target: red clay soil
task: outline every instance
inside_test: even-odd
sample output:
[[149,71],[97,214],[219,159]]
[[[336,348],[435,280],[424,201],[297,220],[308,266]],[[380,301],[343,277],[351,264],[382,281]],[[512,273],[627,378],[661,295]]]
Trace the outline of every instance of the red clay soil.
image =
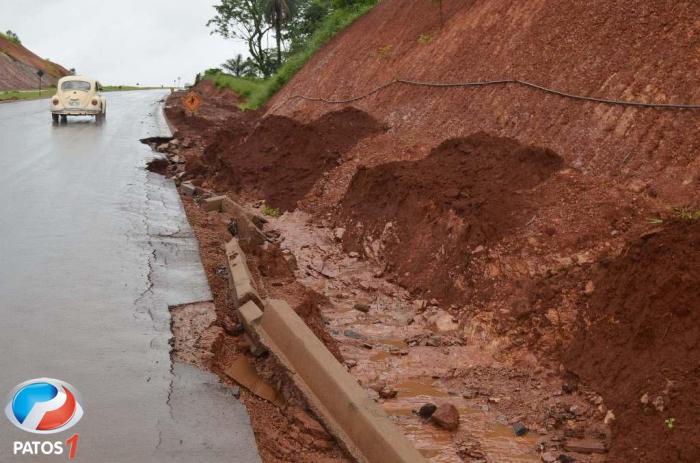
[[[606,404],[617,416],[609,462],[700,462],[700,436],[697,431],[700,408],[700,249],[700,220],[689,222],[674,222],[632,243],[619,257],[602,261],[593,278],[594,290],[581,309],[583,314],[573,342],[564,357],[568,368],[602,393]],[[669,429],[664,420],[675,418],[673,429]],[[640,402],[645,393],[649,401]]]
[[272,116],[247,124],[230,124],[216,135],[214,141],[205,151],[203,159],[218,176],[215,187],[228,189],[240,194],[244,192],[248,197],[264,199],[270,206],[285,211],[295,208],[298,201],[304,197],[324,173],[338,166],[341,157],[361,139],[382,131],[383,126],[363,112],[350,107],[342,110],[329,113],[306,125],[286,117]]
[[68,75],[68,71],[60,65],[41,58],[20,44],[17,44],[0,36],[0,90],[21,89],[30,89],[38,87],[38,78],[36,74],[37,70],[42,69],[45,74],[42,79],[44,86],[55,85],[59,78]]
[[[447,82],[517,77],[582,95],[647,101],[700,103],[700,22],[700,2],[661,0],[638,1],[578,0],[557,1],[535,0],[443,0],[444,24],[441,28],[437,3],[424,0],[385,0],[326,45],[273,99],[268,107],[279,115],[292,115],[300,121],[311,120],[340,106],[296,99],[279,106],[294,94],[330,98],[344,98],[360,95],[397,77]],[[479,131],[515,139],[526,145],[548,147],[560,155],[569,165],[595,175],[628,181],[636,177],[649,182],[664,202],[679,202],[695,192],[698,184],[683,183],[683,175],[700,172],[700,137],[696,136],[700,112],[629,108],[571,100],[512,85],[477,88],[432,88],[397,85],[353,104],[392,128],[370,146],[360,145],[351,153],[366,164],[425,157],[431,149],[447,139],[466,136]],[[339,201],[355,166],[349,165],[330,175],[338,184],[328,199]]]
[[[356,251],[390,264],[388,271],[395,274],[402,285],[419,294],[439,294],[441,300],[450,302],[468,295],[471,289],[462,278],[469,273],[470,257],[477,246],[487,246],[517,232],[531,218],[537,207],[537,199],[527,191],[541,183],[562,167],[562,159],[550,150],[523,146],[514,140],[479,133],[465,138],[447,140],[432,151],[429,156],[421,160],[392,162],[369,168],[360,168],[352,180],[340,208],[347,231],[343,241],[348,251]],[[381,239],[381,249],[378,254],[371,243]]]

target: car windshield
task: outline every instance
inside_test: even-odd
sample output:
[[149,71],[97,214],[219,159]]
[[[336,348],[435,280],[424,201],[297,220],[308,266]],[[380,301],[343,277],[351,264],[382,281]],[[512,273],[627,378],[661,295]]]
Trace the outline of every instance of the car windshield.
[[91,88],[91,84],[90,82],[74,80],[70,80],[62,83],[61,86],[61,90],[74,90],[89,91]]

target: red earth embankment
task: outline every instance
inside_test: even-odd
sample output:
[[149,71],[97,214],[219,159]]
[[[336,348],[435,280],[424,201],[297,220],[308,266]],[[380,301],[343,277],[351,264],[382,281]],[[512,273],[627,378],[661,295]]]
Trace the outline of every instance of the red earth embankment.
[[68,75],[68,71],[60,65],[41,58],[20,44],[15,43],[3,37],[0,37],[0,90],[23,89],[30,89],[38,87],[38,80],[37,71],[41,70],[45,73],[42,79],[43,85],[55,85],[59,78]]
[[700,241],[700,220],[672,223],[630,244],[619,257],[603,260],[593,276],[594,290],[589,300],[582,300],[582,314],[574,340],[565,355],[566,363],[580,378],[600,391],[617,418],[614,461],[665,462],[700,462],[700,437],[696,431],[700,406]]
[[[297,100],[278,106],[292,96],[301,95],[341,98],[360,95],[397,77],[429,81],[452,82],[505,78],[524,79],[577,94],[652,102],[700,102],[700,2],[646,1],[565,1],[443,0],[444,24],[441,28],[437,3],[426,0],[386,0],[326,45],[268,105],[277,113],[310,120],[339,106]],[[516,139],[524,144],[551,148],[570,165],[586,172],[628,182],[637,177],[649,180],[659,196],[673,202],[697,190],[699,179],[683,184],[689,168],[700,173],[699,112],[644,109],[574,101],[513,85],[477,88],[427,88],[398,85],[352,104],[390,125],[392,130],[374,142],[371,150],[357,149],[363,163],[421,158],[446,139],[465,136],[480,131]],[[343,184],[330,199],[338,200],[350,176],[340,171],[336,177]]]
[[[432,301],[449,311],[467,329],[476,317],[491,321],[492,335],[515,356],[535,353],[549,369],[583,381],[578,391],[593,391],[604,396],[604,404],[592,397],[589,418],[599,423],[612,410],[609,462],[699,462],[695,427],[699,391],[697,363],[697,222],[679,223],[679,206],[695,212],[700,206],[700,111],[637,108],[574,100],[515,85],[464,88],[438,88],[394,85],[353,103],[352,107],[289,98],[297,95],[341,99],[363,94],[398,77],[441,82],[518,78],[580,95],[661,103],[700,103],[700,4],[694,2],[566,1],[443,0],[444,23],[441,27],[437,3],[426,0],[386,0],[326,45],[268,105],[266,114],[234,115],[209,142],[203,157],[189,156],[186,175],[208,187],[287,210],[297,206],[312,213],[318,225],[338,227],[345,249],[384,266],[378,277],[398,282],[416,297]],[[549,430],[576,437],[582,429],[566,420]],[[568,382],[563,395],[578,393]]]

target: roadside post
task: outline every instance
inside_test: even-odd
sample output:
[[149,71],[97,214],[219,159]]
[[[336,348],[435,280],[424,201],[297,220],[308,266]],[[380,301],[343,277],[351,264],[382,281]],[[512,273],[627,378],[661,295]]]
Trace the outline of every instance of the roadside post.
[[39,95],[41,98],[42,86],[42,78],[44,74],[44,71],[40,69],[35,73],[38,75],[39,79]]

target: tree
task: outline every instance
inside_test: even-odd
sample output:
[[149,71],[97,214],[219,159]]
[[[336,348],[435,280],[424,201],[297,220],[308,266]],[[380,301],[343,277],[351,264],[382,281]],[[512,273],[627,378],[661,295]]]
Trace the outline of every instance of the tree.
[[21,40],[19,38],[17,34],[10,30],[7,30],[5,34],[8,39],[13,42],[19,44],[21,44]]
[[273,28],[267,22],[265,16],[265,8],[267,0],[220,0],[221,4],[213,6],[218,14],[207,22],[207,26],[214,27],[214,32],[228,38],[243,40],[247,43],[250,54],[255,65],[264,77],[268,77],[274,69],[274,64],[270,61],[269,56],[263,45],[263,39],[266,33]]
[[266,0],[265,11],[265,19],[274,27],[275,32],[277,55],[277,65],[280,66],[282,62],[282,49],[281,45],[282,37],[282,26],[290,21],[294,16],[296,12],[296,0]]
[[242,55],[238,54],[236,57],[228,60],[221,66],[235,76],[240,77],[249,74],[251,63],[250,59],[244,59]]

